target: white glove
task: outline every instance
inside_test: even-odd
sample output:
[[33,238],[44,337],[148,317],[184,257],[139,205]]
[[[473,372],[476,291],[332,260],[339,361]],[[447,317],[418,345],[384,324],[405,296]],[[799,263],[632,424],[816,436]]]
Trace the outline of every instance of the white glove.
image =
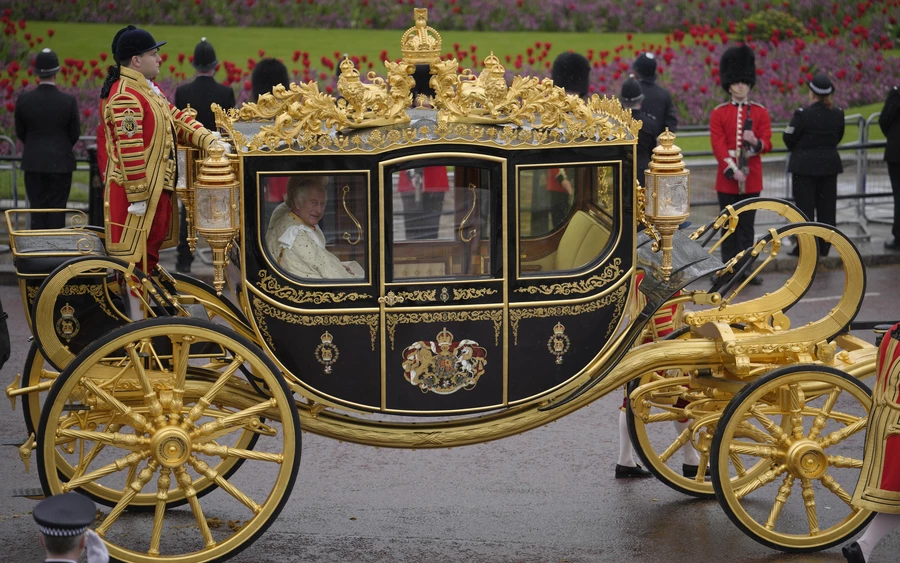
[[90,529],[85,532],[87,559],[87,563],[109,563],[109,553],[105,544],[98,534]]
[[130,204],[127,210],[129,214],[130,213],[137,216],[142,216],[146,214],[148,205],[146,201],[140,201]]

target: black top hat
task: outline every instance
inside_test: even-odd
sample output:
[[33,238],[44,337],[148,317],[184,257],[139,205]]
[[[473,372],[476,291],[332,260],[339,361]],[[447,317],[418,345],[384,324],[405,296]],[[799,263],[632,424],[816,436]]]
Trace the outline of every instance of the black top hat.
[[562,87],[566,90],[567,94],[573,94],[582,97],[587,96],[589,89],[589,80],[591,67],[589,62],[582,54],[566,52],[559,55],[554,61],[551,72],[551,77],[555,85]]
[[722,55],[720,61],[720,66],[721,86],[728,93],[732,84],[740,82],[748,84],[752,88],[756,83],[755,55],[751,48],[744,44],[727,49]]
[[628,79],[622,84],[620,95],[620,99],[622,103],[629,106],[637,103],[644,99],[644,95],[641,89],[640,83],[635,79],[633,75],[630,75]]
[[209,71],[215,69],[218,64],[215,51],[212,45],[207,41],[206,37],[202,37],[200,42],[196,46],[194,50],[194,56],[192,64],[196,70],[203,72]]
[[282,84],[288,89],[290,80],[286,66],[279,60],[272,58],[266,58],[261,60],[256,64],[251,73],[252,92],[251,93],[252,99],[257,99],[259,95],[272,92],[273,88],[278,84]]
[[44,78],[52,76],[60,70],[59,62],[56,54],[50,48],[45,48],[36,56],[35,67],[35,72],[39,78]]
[[826,96],[834,93],[835,89],[827,74],[823,72],[817,72],[813,78],[813,79],[808,82],[809,89],[814,93],[821,96]]
[[33,516],[43,534],[48,536],[65,537],[78,536],[86,531],[95,518],[96,510],[95,503],[86,497],[76,493],[67,493],[46,498],[36,505],[33,510]]
[[120,33],[117,40],[114,39],[116,60],[121,64],[126,64],[134,56],[142,54],[166,44],[166,41],[157,42],[150,33],[142,29],[130,26]]
[[639,55],[632,65],[633,70],[642,78],[650,78],[655,77],[657,68],[657,63],[655,56],[652,52],[644,52]]

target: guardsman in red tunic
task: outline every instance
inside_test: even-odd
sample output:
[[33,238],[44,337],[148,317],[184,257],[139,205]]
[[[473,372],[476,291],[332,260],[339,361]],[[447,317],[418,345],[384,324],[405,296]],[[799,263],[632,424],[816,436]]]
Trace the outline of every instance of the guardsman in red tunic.
[[842,552],[849,563],[866,563],[875,546],[886,535],[900,526],[900,322],[885,334],[878,351],[877,370],[877,380],[873,389],[873,408],[868,421],[863,467],[851,502],[854,506],[874,511],[876,515],[858,540],[842,548]]
[[[756,80],[755,59],[753,51],[745,44],[727,49],[720,59],[721,86],[731,96],[731,100],[716,107],[710,117],[710,135],[712,148],[718,165],[715,187],[721,208],[735,204],[744,199],[758,196],[763,187],[761,154],[771,151],[771,121],[767,109],[759,103],[749,101],[748,95]],[[726,262],[754,243],[754,227],[755,211],[741,213],[736,232],[722,243],[723,262]],[[757,285],[761,284],[761,278],[755,277],[750,283]],[[742,148],[745,159],[741,160]]]
[[110,255],[138,265],[143,271],[150,273],[158,262],[160,248],[170,231],[173,208],[173,194],[177,172],[176,143],[180,141],[206,150],[215,140],[214,135],[192,118],[172,105],[152,81],[158,74],[161,61],[158,50],[165,42],[156,42],[147,31],[130,26],[118,33],[113,44],[117,67],[112,67],[101,95],[102,139],[98,139],[104,148],[97,152],[103,157],[99,164],[106,188],[108,207],[105,218],[107,234],[107,250]]

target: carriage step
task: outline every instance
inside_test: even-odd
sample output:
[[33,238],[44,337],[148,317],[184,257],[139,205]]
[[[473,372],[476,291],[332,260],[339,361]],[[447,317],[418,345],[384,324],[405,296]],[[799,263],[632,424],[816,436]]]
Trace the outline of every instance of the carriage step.
[[10,492],[12,497],[21,497],[28,498],[34,500],[41,500],[45,498],[43,490],[39,487],[33,487],[29,488],[22,488],[14,489]]

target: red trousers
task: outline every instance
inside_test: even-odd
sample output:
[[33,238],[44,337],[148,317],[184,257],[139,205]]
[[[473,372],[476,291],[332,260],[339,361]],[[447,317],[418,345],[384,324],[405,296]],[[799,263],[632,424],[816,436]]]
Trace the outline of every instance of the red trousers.
[[[168,233],[172,216],[172,191],[163,191],[159,199],[149,232],[147,234],[146,248],[147,256],[137,267],[149,275],[159,261],[159,252],[162,244],[165,240]],[[110,235],[113,241],[117,242],[121,240],[123,229],[121,225],[125,224],[128,214],[127,209],[129,205],[125,190],[112,185],[109,191],[110,207]]]

